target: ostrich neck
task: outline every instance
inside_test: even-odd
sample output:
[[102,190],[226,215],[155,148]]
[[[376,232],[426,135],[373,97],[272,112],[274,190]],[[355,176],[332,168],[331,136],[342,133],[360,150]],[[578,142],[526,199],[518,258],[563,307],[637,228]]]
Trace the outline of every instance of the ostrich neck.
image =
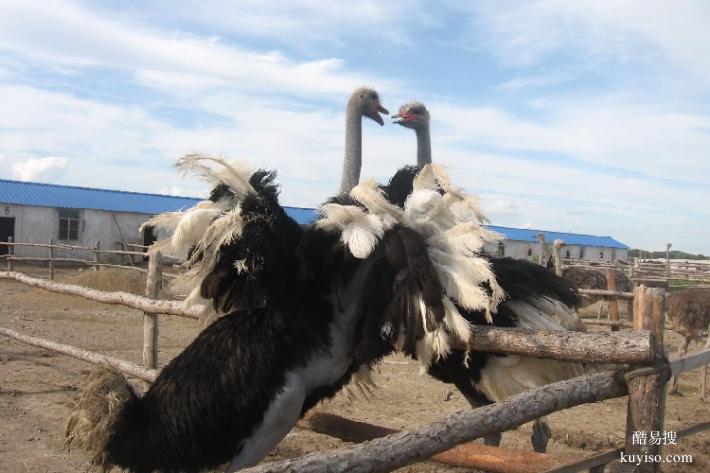
[[430,133],[428,123],[424,126],[416,129],[417,145],[417,165],[420,169],[427,164],[432,163],[431,148]]
[[346,127],[345,156],[340,191],[341,194],[348,194],[359,182],[362,163],[362,121],[361,114],[356,110],[351,107],[348,107],[346,118]]

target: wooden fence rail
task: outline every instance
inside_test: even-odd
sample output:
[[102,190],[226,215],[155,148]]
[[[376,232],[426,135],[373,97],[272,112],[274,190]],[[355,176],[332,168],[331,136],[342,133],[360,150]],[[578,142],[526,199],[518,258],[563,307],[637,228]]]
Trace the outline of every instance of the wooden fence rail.
[[79,296],[102,303],[122,305],[150,313],[174,315],[198,320],[200,311],[197,309],[185,308],[182,302],[158,300],[153,300],[126,292],[106,292],[70,284],[52,282],[47,280],[28,276],[17,272],[0,271],[0,279],[12,279],[25,284],[54,292]]
[[157,370],[148,370],[127,361],[111,357],[86,350],[37,337],[29,336],[4,327],[0,327],[0,334],[13,338],[24,343],[53,351],[67,355],[87,362],[111,367],[126,374],[148,382],[153,382],[156,378],[158,373]]
[[[631,364],[640,368],[591,375],[548,385],[522,394],[500,403],[455,415],[435,424],[410,432],[399,433],[349,449],[308,455],[298,459],[259,466],[245,471],[255,473],[276,471],[373,472],[385,471],[425,459],[460,443],[492,433],[508,430],[533,419],[567,407],[629,394],[626,453],[660,454],[660,447],[641,449],[631,443],[631,431],[661,430],[663,420],[664,388],[670,373],[679,373],[710,363],[710,349],[669,363],[663,351],[663,305],[666,295],[663,289],[640,286],[634,290],[634,332],[618,332],[610,334],[526,330],[474,326],[468,349],[574,361]],[[124,305],[144,311],[144,362],[149,370],[124,361],[2,328],[0,333],[30,344],[63,353],[89,362],[107,365],[148,382],[155,380],[157,363],[157,319],[152,315],[161,313],[198,319],[199,310],[183,308],[182,303],[155,300],[123,292],[105,292],[68,284],[61,284],[27,276],[12,271],[0,271],[0,277],[56,292],[76,295],[99,302]],[[160,272],[159,258],[150,265],[152,270],[146,294],[154,298],[159,290],[155,279]],[[659,465],[644,464],[641,472],[657,472]],[[604,456],[597,465],[602,465],[611,459]]]
[[[48,244],[38,243],[15,242],[11,236],[8,242],[0,242],[0,245],[6,246],[8,250],[7,254],[0,257],[7,260],[7,270],[12,272],[13,266],[13,261],[24,261],[47,262],[48,268],[49,279],[53,281],[55,274],[55,262],[88,265],[92,266],[96,272],[102,267],[108,267],[135,270],[145,272],[148,270],[135,266],[132,259],[133,256],[138,256],[145,257],[149,256],[147,252],[131,251],[125,250],[127,244],[124,244],[124,250],[100,250],[100,243],[97,241],[93,247],[74,246],[60,243],[54,243],[53,238],[49,238]],[[48,255],[43,257],[35,256],[15,256],[15,248],[22,246],[44,248],[48,248]],[[55,250],[74,250],[91,252],[92,256],[90,260],[70,257],[57,257]],[[123,255],[129,258],[130,265],[125,265],[101,263],[101,254]],[[170,274],[165,277],[175,277]]]

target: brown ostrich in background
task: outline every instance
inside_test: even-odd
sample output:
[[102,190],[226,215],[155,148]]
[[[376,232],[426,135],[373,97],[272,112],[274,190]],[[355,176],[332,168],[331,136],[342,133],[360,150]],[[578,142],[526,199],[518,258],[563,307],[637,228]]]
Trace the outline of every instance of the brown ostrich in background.
[[[608,285],[606,273],[606,268],[594,268],[574,266],[569,266],[562,269],[562,276],[571,281],[580,289],[607,289]],[[616,291],[625,292],[633,292],[633,283],[621,269],[615,268],[614,272],[616,287]],[[585,295],[583,299],[590,304],[604,298],[600,296],[589,296]],[[630,304],[627,308],[628,313],[631,314]],[[598,315],[600,315],[602,310],[602,306],[600,306]]]
[[[690,343],[695,340],[702,341],[702,334],[705,329],[710,330],[710,288],[690,288],[674,292],[670,292],[667,296],[667,316],[673,330],[682,335],[685,339],[679,347],[678,356],[682,357],[687,353]],[[678,393],[678,376],[673,377],[671,393]],[[710,334],[708,338],[710,344]]]

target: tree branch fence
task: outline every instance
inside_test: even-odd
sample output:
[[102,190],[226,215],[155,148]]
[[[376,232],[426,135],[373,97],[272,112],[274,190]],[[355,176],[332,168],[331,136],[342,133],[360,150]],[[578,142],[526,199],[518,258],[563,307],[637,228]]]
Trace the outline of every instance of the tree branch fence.
[[[91,247],[55,243],[51,237],[46,244],[42,243],[15,242],[11,236],[7,242],[0,242],[0,246],[6,246],[8,251],[5,255],[0,255],[0,260],[5,259],[7,271],[13,271],[15,262],[35,263],[47,262],[49,280],[54,280],[57,264],[76,265],[90,267],[95,271],[105,268],[119,268],[147,273],[148,269],[135,265],[133,258],[138,256],[142,259],[148,257],[148,253],[141,251],[127,250],[128,247],[143,249],[149,248],[142,245],[122,243],[124,250],[101,249],[98,241]],[[47,248],[48,253],[47,257],[37,256],[16,256],[16,247]],[[59,257],[55,255],[58,250],[68,250],[87,253],[91,256],[85,259],[74,257]],[[108,255],[114,257],[124,257],[128,264],[120,264],[105,262],[105,257],[102,261],[102,255]],[[176,278],[175,274],[163,272],[162,277],[169,278]]]
[[[430,458],[445,462],[509,473],[518,472],[521,461],[531,467],[527,471],[569,473],[587,470],[598,472],[607,464],[619,458],[619,453],[659,454],[661,446],[638,446],[632,440],[633,432],[663,429],[666,384],[671,375],[702,367],[710,363],[710,348],[669,362],[663,347],[665,289],[639,285],[632,294],[609,290],[597,295],[633,300],[633,331],[618,331],[610,333],[529,330],[487,327],[474,327],[469,347],[474,350],[589,363],[626,364],[627,368],[572,379],[544,386],[492,405],[452,415],[437,422],[410,432],[394,432],[372,425],[371,430],[387,436],[348,448],[310,454],[300,458],[258,466],[244,471],[251,473],[277,472],[383,472]],[[538,458],[537,454],[496,449],[501,459],[492,470],[490,454],[480,454],[480,447],[474,444],[458,445],[492,433],[508,430],[544,415],[578,405],[627,395],[628,399],[626,443],[623,448],[577,460],[550,455]],[[150,255],[146,297],[122,292],[108,292],[31,277],[12,271],[0,271],[0,279],[8,279],[53,292],[75,295],[99,302],[127,306],[144,312],[143,366],[37,337],[33,337],[5,328],[0,328],[1,335],[92,363],[109,366],[150,384],[158,374],[158,313],[197,319],[200,311],[177,302],[156,300],[162,279],[161,255],[157,252]],[[658,472],[661,466],[652,462],[633,466],[637,472]],[[708,422],[686,428],[687,435],[710,428]],[[300,423],[317,431],[312,417]],[[44,245],[50,251],[58,245]],[[90,248],[97,253],[103,250]]]

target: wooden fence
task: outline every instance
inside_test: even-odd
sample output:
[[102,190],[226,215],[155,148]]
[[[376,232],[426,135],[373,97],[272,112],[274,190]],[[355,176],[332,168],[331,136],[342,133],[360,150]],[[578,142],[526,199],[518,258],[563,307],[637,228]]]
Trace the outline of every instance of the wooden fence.
[[[627,434],[623,452],[629,454],[660,455],[661,445],[635,445],[632,439],[633,432],[662,430],[666,383],[671,375],[681,373],[710,363],[710,348],[669,363],[663,347],[665,289],[641,286],[635,288],[633,295],[611,291],[603,295],[621,298],[633,297],[633,332],[589,333],[474,327],[470,343],[470,349],[571,361],[628,364],[630,368],[587,376],[548,385],[519,395],[500,403],[454,415],[412,432],[399,432],[350,448],[311,454],[297,459],[258,466],[245,471],[253,473],[284,471],[383,472],[423,460],[490,433],[507,430],[546,414],[577,405],[628,395]],[[158,253],[150,259],[146,298],[121,292],[106,292],[34,278],[14,272],[0,272],[0,279],[10,279],[50,291],[72,294],[100,302],[125,305],[144,311],[143,366],[41,338],[28,336],[6,328],[0,328],[0,334],[34,345],[93,363],[107,365],[147,382],[152,382],[158,374],[157,313],[197,318],[198,311],[184,308],[177,302],[153,300],[159,290],[161,267]],[[556,459],[537,471],[574,472],[601,467],[618,458],[619,449],[601,455],[596,455],[580,460]],[[486,463],[470,456],[457,460],[466,466],[485,468]],[[534,465],[535,454],[517,451],[517,462]],[[634,472],[658,472],[659,464],[643,463]],[[693,426],[683,432],[692,433],[710,428],[710,422]],[[516,471],[511,463],[504,463],[498,471]],[[314,416],[302,426],[314,425]]]
[[[69,265],[79,265],[91,267],[96,271],[103,267],[126,269],[147,273],[147,269],[136,265],[133,258],[138,257],[142,259],[149,255],[144,251],[135,251],[126,249],[131,247],[147,249],[142,245],[123,243],[123,250],[117,250],[101,249],[100,242],[96,241],[93,247],[77,246],[55,243],[51,237],[46,244],[40,243],[15,242],[11,236],[7,242],[0,242],[0,246],[7,246],[7,254],[0,255],[0,259],[7,260],[7,271],[13,271],[15,262],[47,262],[49,279],[54,280],[56,263],[61,263]],[[14,250],[18,247],[47,248],[47,257],[36,257],[16,256]],[[56,257],[57,250],[68,250],[88,253],[91,259],[85,259],[73,257]],[[129,264],[115,264],[102,262],[102,255],[124,256]],[[161,277],[174,278],[176,274],[163,273]]]

